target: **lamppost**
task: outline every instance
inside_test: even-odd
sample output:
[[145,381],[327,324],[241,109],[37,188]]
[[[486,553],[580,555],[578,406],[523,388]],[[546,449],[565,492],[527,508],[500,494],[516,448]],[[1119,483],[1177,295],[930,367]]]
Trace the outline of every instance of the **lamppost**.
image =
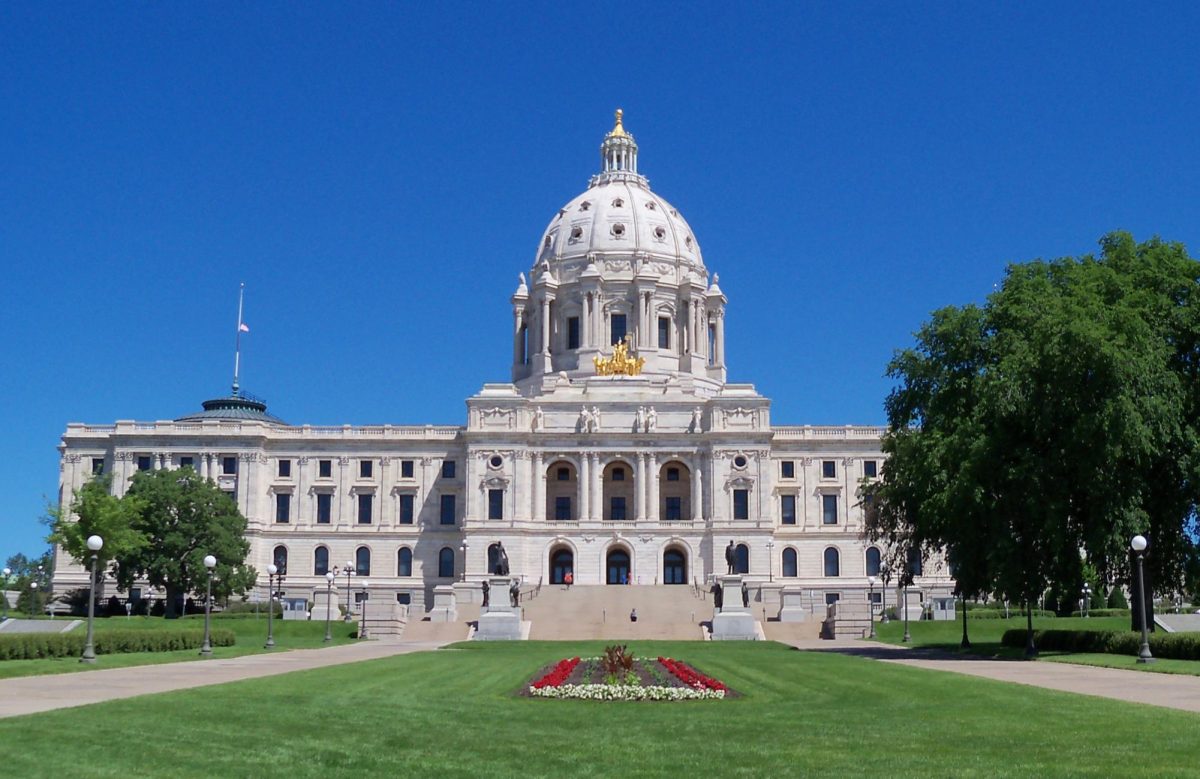
[[888,586],[890,579],[890,569],[886,564],[882,564],[879,569],[882,581],[881,594],[882,599],[881,608],[882,615],[880,620],[880,624],[888,624],[890,621],[886,606],[886,597]]
[[96,579],[96,573],[98,554],[103,545],[103,539],[98,535],[92,535],[87,540],[87,546],[91,553],[91,563],[88,608],[88,624],[86,642],[80,661],[84,663],[93,663],[97,660],[94,649],[93,632]]
[[908,583],[905,581],[902,588],[903,600],[903,606],[902,606],[904,625],[904,634],[902,640],[903,644],[911,642],[911,635],[909,629],[908,602]]
[[203,642],[199,654],[205,657],[211,657],[212,651],[210,633],[211,597],[213,574],[217,561],[213,555],[208,555],[203,558],[203,563],[208,572],[207,583],[207,591],[205,605],[205,620]]
[[467,559],[467,554],[469,547],[468,541],[465,538],[461,543],[460,547],[462,554],[463,563],[462,564],[462,571],[460,580],[465,582],[466,577]]
[[35,580],[30,583],[30,590],[31,594],[30,599],[30,618],[35,618],[38,611],[38,599],[37,594],[39,583]]
[[268,579],[268,636],[264,648],[269,649],[274,648],[275,644],[273,636],[274,588],[274,578],[279,569],[274,563],[267,565]]
[[873,613],[874,606],[873,593],[874,587],[877,581],[875,576],[868,576],[869,587],[868,602],[869,619],[870,627],[869,638],[877,638],[875,623]]
[[368,638],[367,622],[366,608],[367,608],[369,581],[363,580],[361,583],[361,621],[358,638],[361,640]]
[[1138,575],[1138,603],[1140,615],[1140,622],[1142,641],[1138,659],[1138,664],[1145,664],[1154,662],[1149,645],[1146,612],[1146,594],[1144,588],[1144,581],[1143,564],[1144,552],[1147,547],[1147,540],[1140,534],[1134,536],[1130,543],[1137,559]]
[[1083,600],[1083,617],[1085,618],[1089,617],[1090,605],[1090,599],[1091,589],[1089,584],[1085,583],[1082,588]]
[[0,622],[8,620],[8,597],[5,589],[8,584],[8,580],[12,572],[10,568],[6,567],[2,569],[3,577],[3,585],[0,585],[0,603],[2,603],[2,616],[0,616]]
[[960,594],[962,609],[963,630],[962,639],[960,643],[960,648],[965,649],[969,649],[971,646],[968,636],[967,627],[967,613],[965,597],[965,592]]
[[335,577],[334,572],[328,572],[324,575],[327,582],[326,615],[326,628],[324,642],[328,643],[332,640],[331,625],[331,612],[332,588]]
[[348,623],[352,621],[352,613],[350,587],[350,578],[354,571],[354,565],[353,561],[348,561],[345,565],[345,572],[347,579],[347,603],[344,621]]
[[769,582],[773,582],[773,549],[775,545],[773,539],[767,538],[766,544],[768,551]]

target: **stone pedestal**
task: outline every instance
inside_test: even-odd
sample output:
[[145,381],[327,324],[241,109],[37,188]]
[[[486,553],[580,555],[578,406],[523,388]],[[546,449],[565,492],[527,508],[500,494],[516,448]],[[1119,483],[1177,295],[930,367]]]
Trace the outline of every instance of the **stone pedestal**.
[[339,606],[338,589],[334,587],[331,595],[324,586],[313,590],[311,599],[314,605],[310,614],[310,620],[324,622],[328,614],[330,619],[336,621],[341,619],[341,610]]
[[478,640],[521,640],[521,610],[511,605],[510,593],[509,589],[513,580],[508,577],[490,577],[488,581],[489,587],[489,605],[482,610],[474,638]]
[[796,585],[785,585],[781,591],[781,607],[779,613],[780,622],[804,622],[810,620],[810,615],[803,605],[803,592],[801,587]]
[[433,606],[428,615],[430,622],[457,622],[456,597],[454,585],[438,585],[433,588],[434,599]]
[[755,640],[757,636],[755,621],[753,615],[748,607],[743,605],[742,596],[743,577],[737,574],[718,576],[717,579],[722,588],[722,607],[715,611],[712,621],[712,640]]

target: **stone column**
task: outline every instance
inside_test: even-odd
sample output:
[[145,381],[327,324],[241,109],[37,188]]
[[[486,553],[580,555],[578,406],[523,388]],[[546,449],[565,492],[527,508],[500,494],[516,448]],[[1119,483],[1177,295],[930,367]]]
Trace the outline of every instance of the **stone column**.
[[603,475],[599,455],[593,453],[589,455],[591,459],[590,470],[590,484],[589,488],[591,508],[589,512],[589,518],[600,521],[603,517],[602,503],[603,499]]
[[551,350],[550,342],[551,338],[550,304],[550,300],[548,296],[543,296],[542,303],[541,334],[542,332],[542,354],[549,357]]
[[513,361],[514,365],[518,365],[522,364],[522,340],[521,336],[523,308],[514,307],[514,323],[513,346]]
[[348,502],[350,497],[347,479],[347,473],[350,462],[349,458],[341,456],[338,460],[338,483],[337,487],[338,499],[338,510],[337,525],[347,524],[347,519],[350,518],[349,524],[353,524],[353,520]]
[[209,479],[209,466],[211,458],[211,454],[203,453],[199,455],[200,475],[203,479]]
[[721,366],[725,366],[724,318],[723,311],[717,311],[716,348],[716,365]]
[[580,521],[589,519],[588,507],[589,503],[589,490],[590,464],[588,456],[585,452],[579,459],[577,477],[577,498],[576,515]]
[[648,504],[646,514],[646,518],[652,521],[660,521],[659,502],[658,463],[656,453],[648,453],[647,498]]
[[635,519],[640,522],[646,520],[646,462],[644,453],[636,453],[635,500]]
[[702,455],[698,454],[693,458],[693,463],[691,485],[692,521],[701,521],[703,518],[703,459]]
[[543,452],[534,452],[533,467],[533,478],[532,491],[533,499],[532,516],[535,521],[544,521],[546,501],[545,492],[545,469]]

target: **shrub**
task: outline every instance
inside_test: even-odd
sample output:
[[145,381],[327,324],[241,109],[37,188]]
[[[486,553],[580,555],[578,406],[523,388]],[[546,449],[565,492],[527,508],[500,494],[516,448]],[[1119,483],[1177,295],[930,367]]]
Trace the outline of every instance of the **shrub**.
[[[256,604],[248,601],[234,601],[227,604],[221,613],[226,614],[243,614],[247,613],[253,616],[256,612],[265,617],[267,609],[267,603],[260,603]],[[282,616],[282,606],[279,602],[274,602],[275,616]]]
[[[972,609],[967,612],[970,619],[1006,619],[1006,612],[1002,609]],[[1024,610],[1010,609],[1008,613],[1008,619],[1021,619],[1025,618],[1026,614]],[[1043,610],[1035,609],[1033,615],[1040,618],[1044,617],[1048,618],[1056,616],[1055,612],[1048,610]]]
[[[1141,636],[1136,632],[1104,631],[1034,630],[1034,643],[1039,649],[1086,653],[1101,653],[1135,655],[1140,652]],[[1149,636],[1150,649],[1153,655],[1165,659],[1200,660],[1200,633],[1159,633]],[[1002,645],[1014,647],[1025,647],[1027,631],[1019,629],[1006,631],[1002,638]]]
[[1107,598],[1107,609],[1128,609],[1129,605],[1122,588],[1118,586],[1114,588]]
[[[1092,617],[1128,617],[1131,611],[1127,608],[1122,609],[1118,608],[1096,608],[1088,611],[1088,615]],[[1078,611],[1073,611],[1070,616],[1075,617],[1083,617],[1082,613]]]
[[[107,654],[141,652],[160,652],[199,648],[203,641],[203,631],[194,629],[174,630],[109,630],[97,632],[94,638],[94,647],[97,654]],[[80,631],[66,634],[30,633],[26,634],[0,635],[0,660],[70,657],[81,655],[86,643],[86,635]],[[209,635],[212,646],[232,646],[235,642],[235,634],[229,629],[213,629]]]

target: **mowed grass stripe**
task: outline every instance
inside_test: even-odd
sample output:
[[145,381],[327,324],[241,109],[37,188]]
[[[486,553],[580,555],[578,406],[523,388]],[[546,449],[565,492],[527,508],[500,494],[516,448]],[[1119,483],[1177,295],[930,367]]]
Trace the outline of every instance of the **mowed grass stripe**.
[[618,776],[797,776],[1193,776],[1200,716],[823,653],[800,653],[777,644],[629,643],[636,655],[673,655],[726,682],[743,695],[730,701],[669,703],[597,703],[516,698],[512,694],[543,666],[565,656],[598,654],[604,643],[479,644],[0,721],[0,742],[20,747],[6,750],[7,769],[14,775],[43,776],[68,770],[87,776]]

